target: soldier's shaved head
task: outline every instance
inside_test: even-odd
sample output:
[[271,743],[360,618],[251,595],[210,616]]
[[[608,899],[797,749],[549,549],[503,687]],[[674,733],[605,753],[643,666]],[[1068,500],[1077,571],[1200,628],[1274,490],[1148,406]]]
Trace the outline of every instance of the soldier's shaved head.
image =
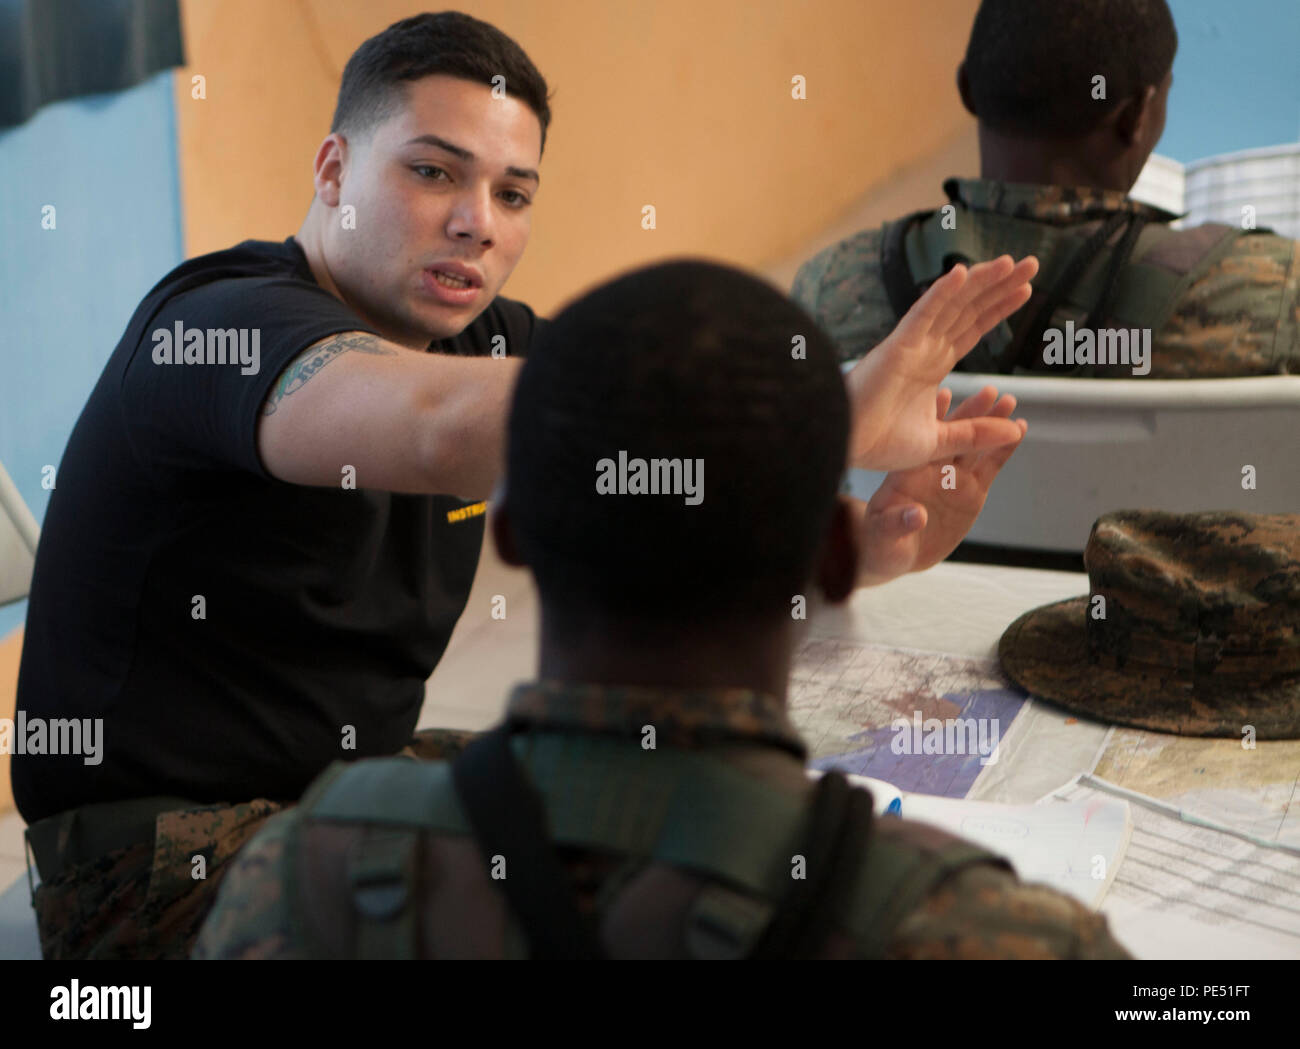
[[[808,584],[825,539],[845,461],[850,409],[833,345],[803,310],[771,286],[736,270],[703,262],[679,261],[643,269],[606,283],[564,309],[531,349],[518,384],[509,424],[506,508],[521,558],[533,568],[545,605],[684,623],[706,621],[724,610],[764,619],[789,616],[792,598]],[[598,488],[602,459],[617,473],[623,458],[702,464],[702,486],[696,494],[617,494]]]
[[[969,86],[969,105],[981,122],[1004,134],[1048,138],[1081,136],[1095,129],[1118,104],[1141,95],[1147,87],[1158,87],[1171,70],[1178,38],[1166,0],[983,0],[976,16],[965,58],[965,73]],[[1105,98],[1095,98],[1094,77],[1105,77]]]

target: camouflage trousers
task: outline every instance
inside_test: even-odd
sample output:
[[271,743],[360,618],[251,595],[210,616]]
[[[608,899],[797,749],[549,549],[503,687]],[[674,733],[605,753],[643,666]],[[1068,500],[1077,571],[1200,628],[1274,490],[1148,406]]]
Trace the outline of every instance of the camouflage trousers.
[[[88,862],[75,865],[36,887],[33,899],[43,956],[50,960],[113,959],[187,959],[233,858],[269,817],[291,805],[265,799],[168,811],[156,817],[154,841],[120,848]],[[432,729],[417,732],[399,755],[424,760],[453,758],[475,734],[456,730]]]

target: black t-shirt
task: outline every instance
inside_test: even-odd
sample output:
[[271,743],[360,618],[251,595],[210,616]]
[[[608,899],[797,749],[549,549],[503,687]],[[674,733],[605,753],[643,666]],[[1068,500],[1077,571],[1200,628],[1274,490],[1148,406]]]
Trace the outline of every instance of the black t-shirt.
[[[57,472],[35,562],[16,704],[28,719],[102,718],[101,761],[87,765],[85,755],[15,754],[11,765],[15,801],[28,822],[83,804],[160,794],[206,802],[296,798],[331,760],[392,754],[408,741],[417,721],[425,681],[440,658],[474,581],[484,516],[456,514],[464,499],[353,489],[294,486],[271,477],[256,454],[256,425],[263,400],[287,363],[309,345],[336,332],[373,329],[315,281],[300,247],[291,237],[282,243],[252,241],[184,263],[161,281],[140,304],[80,416]],[[522,356],[539,322],[527,305],[498,297],[463,333],[430,346],[431,352],[487,357],[500,334],[511,356]],[[209,332],[202,347],[187,333],[244,329],[243,357]],[[181,350],[204,363],[161,363],[180,323]],[[253,328],[259,331],[256,372],[252,371]]]

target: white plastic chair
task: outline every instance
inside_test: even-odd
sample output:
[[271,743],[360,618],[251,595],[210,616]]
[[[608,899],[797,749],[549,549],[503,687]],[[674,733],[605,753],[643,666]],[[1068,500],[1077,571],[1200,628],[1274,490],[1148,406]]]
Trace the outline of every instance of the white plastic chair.
[[[29,591],[39,531],[37,523],[4,467],[0,463],[0,606],[22,599]],[[0,959],[38,960],[42,955],[25,873],[8,886],[0,884]]]
[[0,606],[28,596],[39,532],[37,523],[2,464],[0,464]]

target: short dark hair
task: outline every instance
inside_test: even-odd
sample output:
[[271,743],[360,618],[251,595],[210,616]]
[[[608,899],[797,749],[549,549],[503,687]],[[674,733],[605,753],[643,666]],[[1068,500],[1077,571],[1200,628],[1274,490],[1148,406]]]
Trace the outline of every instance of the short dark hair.
[[493,87],[495,76],[503,76],[505,92],[525,103],[540,121],[543,149],[551,116],[546,81],[521,47],[509,36],[488,23],[459,12],[424,13],[397,22],[360,45],[346,63],[330,131],[357,134],[387,119],[399,106],[402,83],[441,73]]
[[[848,398],[833,343],[804,311],[771,285],[729,267],[698,261],[675,261],[641,269],[597,287],[563,310],[531,346],[515,391],[508,429],[506,502],[518,550],[532,568],[544,602],[553,609],[668,624],[697,623],[723,612],[759,621],[790,613],[793,598],[808,583],[825,540],[845,462],[849,425]],[[703,460],[703,502],[689,506],[683,494],[602,494],[596,489],[601,459],[617,462],[622,451],[630,459]]]
[[[1178,38],[1166,0],[983,0],[974,21],[965,60],[971,103],[979,120],[999,132],[1026,137],[1078,137],[1095,129],[1115,104],[1161,83],[1172,67]],[[1093,99],[1093,77],[1105,76],[1106,100]]]

